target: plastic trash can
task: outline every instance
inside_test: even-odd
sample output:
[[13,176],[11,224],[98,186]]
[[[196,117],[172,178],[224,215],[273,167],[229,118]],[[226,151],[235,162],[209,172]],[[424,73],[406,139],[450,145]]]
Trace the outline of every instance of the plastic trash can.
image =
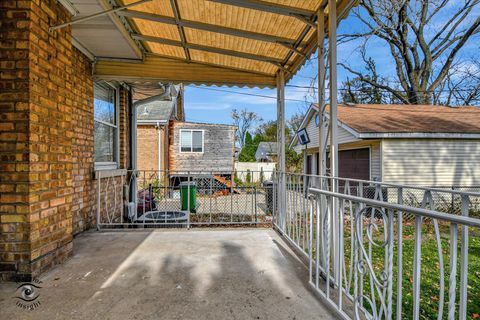
[[274,208],[274,201],[275,197],[274,195],[275,189],[275,185],[276,183],[272,181],[264,181],[263,186],[265,189],[265,199],[267,210],[267,214],[273,214]]
[[[196,183],[192,181],[190,182],[186,181],[180,183],[180,190],[181,206],[181,210],[185,211],[190,209],[191,214],[196,212],[196,194],[197,190]],[[188,205],[189,203],[189,197],[190,199],[190,206]]]

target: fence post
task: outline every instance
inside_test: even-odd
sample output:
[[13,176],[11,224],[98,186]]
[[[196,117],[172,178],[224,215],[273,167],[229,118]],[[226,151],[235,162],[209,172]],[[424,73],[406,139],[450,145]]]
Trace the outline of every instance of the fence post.
[[[459,304],[459,319],[466,319],[467,309],[467,300],[468,278],[468,257],[469,235],[469,227],[465,225],[462,226],[461,243],[461,253],[460,276],[460,281]],[[465,195],[461,195],[461,210],[462,216],[469,217],[469,196]]]
[[[451,213],[453,214],[455,209],[454,202],[454,193],[452,192],[451,195]],[[456,189],[454,188],[456,187],[452,186],[452,191],[453,191]]]

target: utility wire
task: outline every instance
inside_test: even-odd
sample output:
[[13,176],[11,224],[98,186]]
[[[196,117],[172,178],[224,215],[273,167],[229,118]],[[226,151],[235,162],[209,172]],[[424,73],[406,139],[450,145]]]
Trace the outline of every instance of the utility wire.
[[[303,89],[318,91],[317,87],[304,86],[294,85],[285,85],[285,87],[289,87]],[[379,91],[391,93],[393,91],[393,92],[402,93],[406,93],[408,92],[404,90],[389,90],[378,88],[373,88],[369,91]],[[415,92],[427,93],[448,92],[452,91],[452,90],[445,89],[443,90],[415,90]],[[355,89],[341,88],[336,89],[339,91],[366,92],[369,89]],[[459,92],[469,92],[473,90],[474,89],[456,89],[453,91]]]
[[[234,91],[222,89],[204,87],[194,86],[188,86],[190,87],[198,89],[213,91],[221,92],[230,93],[248,96],[252,96],[264,98],[277,99],[277,97],[265,95],[250,93]],[[286,98],[283,100],[288,101],[297,102],[301,102],[303,103],[308,102],[307,100],[293,99]]]
[[[205,90],[222,92],[250,96],[260,97],[264,98],[277,99],[277,97],[259,94],[249,93],[245,92],[241,92],[225,89],[221,89],[189,85],[189,87]],[[318,92],[318,87],[313,87],[294,85],[285,85],[285,87],[288,87],[300,89],[306,89],[305,93],[306,92],[311,91]],[[337,91],[362,92],[367,92],[367,90],[358,89],[338,88]],[[452,90],[442,90],[426,91],[416,90],[416,92],[427,93],[436,93],[449,92]],[[386,93],[391,93],[393,92],[388,90],[382,89],[373,89],[370,91],[378,91]],[[286,98],[285,101],[302,102],[306,102],[306,100],[292,99]],[[467,89],[457,89],[456,92],[469,92],[473,90]],[[394,92],[401,93],[407,93],[407,91],[401,90],[393,90]]]

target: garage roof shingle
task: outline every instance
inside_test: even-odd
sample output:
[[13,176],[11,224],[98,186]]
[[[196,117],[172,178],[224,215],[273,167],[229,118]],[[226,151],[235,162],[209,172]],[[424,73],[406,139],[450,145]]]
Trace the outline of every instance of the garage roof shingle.
[[480,107],[467,106],[459,107],[438,106],[426,105],[391,105],[358,104],[354,105],[338,105],[338,120],[359,133],[473,133],[480,133]]

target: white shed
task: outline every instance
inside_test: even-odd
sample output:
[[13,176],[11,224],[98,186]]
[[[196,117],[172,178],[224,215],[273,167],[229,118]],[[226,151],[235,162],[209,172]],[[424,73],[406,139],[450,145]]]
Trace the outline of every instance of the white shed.
[[[338,130],[339,152],[339,176],[344,177],[404,184],[428,186],[480,186],[480,107],[453,107],[420,105],[339,105],[338,110],[339,126]],[[318,160],[319,146],[318,106],[312,105],[307,112],[300,129],[305,128],[311,141],[305,146],[300,145],[296,137],[289,146],[299,153],[305,152],[305,173],[315,174],[319,172]],[[324,117],[328,124],[328,105]]]

